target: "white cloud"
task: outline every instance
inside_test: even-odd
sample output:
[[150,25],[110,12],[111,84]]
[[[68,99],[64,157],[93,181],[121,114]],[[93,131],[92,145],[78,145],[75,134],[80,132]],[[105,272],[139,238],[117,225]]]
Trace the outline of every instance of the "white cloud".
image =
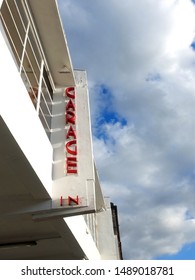
[[[83,68],[87,70],[90,87],[91,107],[94,128],[97,128],[96,122],[105,111],[104,101],[98,90],[99,86],[103,85],[107,87],[111,93],[107,96],[111,105],[111,110],[118,113],[119,119],[111,122],[106,118],[98,128],[101,133],[94,135],[94,151],[102,185],[106,194],[118,205],[119,209],[121,233],[125,258],[142,259],[153,258],[161,254],[176,253],[186,243],[195,241],[194,231],[195,223],[193,218],[188,219],[189,213],[191,217],[195,216],[194,198],[195,194],[195,61],[195,54],[190,47],[194,38],[195,24],[195,7],[190,0],[131,0],[127,1],[105,0],[94,0],[92,5],[86,0],[59,0],[62,15],[68,39],[70,50],[75,68]],[[120,118],[127,120],[123,124]]]
[[177,51],[183,49],[187,47],[191,44],[192,39],[192,35],[195,32],[194,27],[195,20],[194,17],[194,11],[192,8],[192,3],[189,1],[183,0],[179,0],[181,1],[174,1],[172,5],[173,10],[171,15],[172,19],[172,24],[169,35],[168,35],[166,47],[166,51],[172,54],[173,54]]

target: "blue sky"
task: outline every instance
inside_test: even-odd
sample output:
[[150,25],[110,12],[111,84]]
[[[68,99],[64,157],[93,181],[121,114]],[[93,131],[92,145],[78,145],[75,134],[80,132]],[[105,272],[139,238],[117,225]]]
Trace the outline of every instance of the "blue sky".
[[58,0],[74,68],[87,70],[90,98],[93,135],[94,154],[104,194],[109,197],[118,207],[123,252],[125,259],[195,259],[194,251],[195,237],[195,105],[195,6],[191,0],[126,0],[122,1],[112,0],[94,0],[91,6],[87,0]]
[[183,246],[183,247],[180,251],[175,254],[167,255],[163,255],[156,258],[158,260],[195,260],[195,242],[193,243],[187,244]]
[[106,142],[108,139],[109,141],[109,136],[104,129],[106,125],[120,123],[121,126],[125,126],[128,122],[115,110],[114,105],[114,97],[113,97],[111,89],[106,86],[107,85],[101,84],[103,85],[97,85],[96,88],[96,94],[97,92],[96,99],[96,104],[98,104],[98,111],[95,118],[96,120],[93,126],[93,131],[94,137],[97,137],[98,139],[102,139]]

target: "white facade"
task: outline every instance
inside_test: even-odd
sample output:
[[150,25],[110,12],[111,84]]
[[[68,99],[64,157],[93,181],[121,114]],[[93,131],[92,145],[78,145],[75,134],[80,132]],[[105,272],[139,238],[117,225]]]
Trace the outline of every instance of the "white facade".
[[5,0],[0,2],[1,10],[0,58],[2,62],[0,68],[1,81],[0,104],[0,225],[2,229],[0,233],[0,259],[120,259],[115,234],[113,230],[112,215],[109,206],[105,204],[93,158],[87,79],[85,71],[73,71],[71,60],[56,1],[52,0]]

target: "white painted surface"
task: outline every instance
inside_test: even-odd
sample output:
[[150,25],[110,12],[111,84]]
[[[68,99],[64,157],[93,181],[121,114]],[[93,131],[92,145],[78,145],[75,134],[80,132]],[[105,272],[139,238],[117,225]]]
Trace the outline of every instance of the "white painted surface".
[[5,122],[25,155],[41,181],[47,190],[50,195],[51,191],[52,180],[51,176],[52,170],[52,147],[47,137],[26,89],[20,76],[17,68],[12,56],[4,39],[3,30],[1,25],[0,42],[0,59],[1,63],[0,68],[1,85],[0,96],[0,113]]
[[76,93],[75,103],[76,111],[76,119],[77,151],[77,158],[78,174],[66,174],[66,153],[65,148],[67,128],[65,125],[65,114],[66,100],[64,95],[65,89],[60,90],[54,94],[53,116],[52,123],[52,128],[53,130],[51,140],[54,150],[53,186],[52,197],[54,201],[54,206],[59,206],[59,201],[60,197],[66,198],[70,196],[74,198],[78,195],[81,205],[85,206],[89,206],[95,210],[96,206],[95,199],[95,177],[93,157],[91,129],[89,109],[88,94],[86,71],[77,71],[76,75],[76,83],[77,85],[75,89]]
[[[48,192],[53,198],[59,201],[59,197],[70,195],[74,197],[78,195],[90,206],[96,208],[95,193],[97,193],[101,200],[102,192],[95,192],[95,183],[96,177],[94,171],[90,120],[86,74],[84,71],[77,71],[76,75],[77,89],[76,107],[77,113],[77,128],[78,154],[78,175],[68,176],[64,173],[65,158],[64,149],[65,139],[64,114],[65,104],[63,100],[63,93],[64,89],[60,90],[54,94],[54,116],[52,122],[54,132],[52,136],[52,143],[55,151],[54,155],[53,186],[52,185],[52,156],[53,154],[52,147],[47,137],[18,72],[18,70],[4,39],[2,32],[0,35],[0,59],[1,63],[0,70],[1,83],[0,98],[0,113],[15,139]],[[93,260],[101,259],[100,253],[106,259],[115,259],[115,251],[113,245],[116,239],[113,235],[112,218],[109,211],[96,214],[100,217],[97,221],[98,231],[98,250],[82,215],[64,219],[88,259]]]
[[92,238],[92,237],[83,217],[84,216],[77,216],[73,217],[69,217],[64,219],[74,236],[84,252],[88,260],[97,260],[101,259],[101,257],[97,248]]
[[97,228],[98,228],[97,232],[97,236],[98,248],[100,253],[103,260],[115,260],[119,259],[119,254],[118,247],[117,238],[114,234],[113,226],[111,209],[109,199],[107,202],[107,207],[106,211],[101,212],[96,215],[97,221]]

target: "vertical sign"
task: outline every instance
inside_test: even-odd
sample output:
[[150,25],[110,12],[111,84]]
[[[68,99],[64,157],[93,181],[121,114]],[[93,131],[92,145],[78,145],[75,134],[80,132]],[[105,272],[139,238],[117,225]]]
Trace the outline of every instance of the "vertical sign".
[[78,173],[77,168],[77,144],[76,123],[76,109],[75,102],[76,96],[75,89],[74,87],[70,87],[65,90],[66,105],[65,112],[65,123],[67,127],[66,140],[65,148],[66,156],[66,168],[65,173],[68,174],[76,174]]
[[59,207],[59,208],[66,207],[75,211],[78,209],[78,215],[80,212],[79,208],[85,207],[86,213],[96,212],[96,191],[95,187],[96,183],[96,179],[92,147],[92,141],[90,117],[87,80],[85,71],[75,71],[75,79],[76,83],[75,87],[70,87],[59,89],[54,94],[52,126],[52,132],[51,141],[54,149],[53,166],[53,176],[52,199],[54,208]]

